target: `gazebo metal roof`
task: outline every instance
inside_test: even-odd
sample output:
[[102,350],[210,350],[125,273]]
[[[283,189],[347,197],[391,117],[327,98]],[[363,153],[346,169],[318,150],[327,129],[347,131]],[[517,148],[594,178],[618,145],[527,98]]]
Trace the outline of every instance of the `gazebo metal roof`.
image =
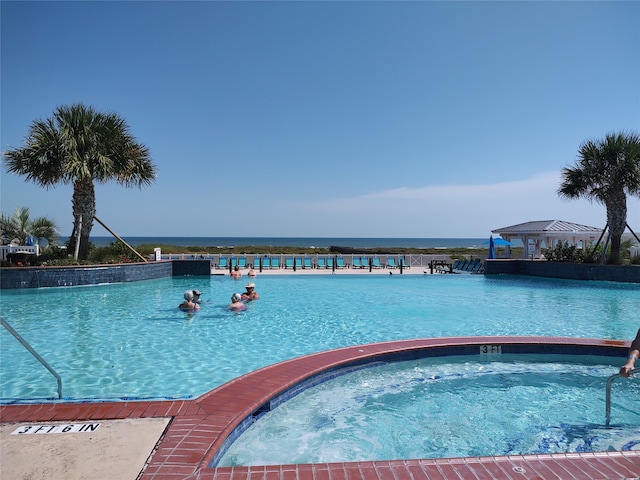
[[492,234],[498,234],[508,242],[515,238],[520,239],[525,246],[524,255],[524,259],[528,256],[537,257],[541,255],[542,242],[548,248],[553,248],[556,243],[561,242],[567,242],[573,245],[591,243],[599,237],[603,232],[602,228],[588,226],[560,220],[543,220],[539,221],[532,221],[507,227],[492,230]]
[[522,234],[532,234],[536,233],[543,234],[551,234],[555,233],[564,234],[573,234],[600,235],[604,229],[593,227],[560,220],[543,220],[541,221],[533,221],[493,230],[491,232],[502,235],[505,234],[515,235]]

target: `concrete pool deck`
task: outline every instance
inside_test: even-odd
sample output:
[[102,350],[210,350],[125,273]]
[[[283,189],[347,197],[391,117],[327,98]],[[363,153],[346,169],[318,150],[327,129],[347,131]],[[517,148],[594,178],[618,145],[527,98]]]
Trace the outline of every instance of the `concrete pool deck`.
[[[156,446],[143,471],[130,472],[132,476],[112,474],[114,458],[105,454],[104,444],[97,442],[83,454],[83,465],[109,474],[106,478],[154,480],[182,479],[267,480],[334,480],[338,479],[415,480],[489,479],[500,480],[567,479],[578,480],[640,478],[640,451],[584,453],[375,461],[304,465],[283,465],[248,467],[209,467],[210,462],[237,425],[276,395],[314,375],[350,362],[367,360],[390,354],[403,354],[425,349],[498,344],[505,346],[526,346],[537,345],[566,349],[576,348],[613,349],[623,357],[628,341],[588,339],[533,337],[465,337],[416,339],[355,346],[318,353],[278,363],[239,377],[193,400],[10,405],[0,406],[0,419],[3,429],[0,472],[5,473],[5,463],[18,462],[25,468],[24,461],[5,454],[6,439],[5,434],[25,425],[61,423],[109,422],[121,419],[131,420],[111,429],[115,436],[106,443],[119,443],[118,438],[126,437],[135,441],[128,448],[129,455],[138,459],[147,456],[152,444]],[[135,419],[160,419],[168,422],[167,429],[145,432],[145,423],[136,424]],[[48,450],[44,447],[32,454],[28,467],[36,469]],[[100,478],[96,476],[28,476],[41,470],[27,470],[25,476],[9,478]],[[87,431],[78,433],[42,435],[62,443],[69,442],[69,435],[87,435]],[[25,441],[40,435],[23,435],[20,441]]]
[[[170,420],[169,418],[128,418],[116,420],[100,420],[96,422],[81,422],[91,427],[79,432],[65,433],[61,431],[65,428],[70,429],[69,422],[47,422],[45,427],[40,423],[0,424],[0,475],[3,479],[74,480],[90,479],[95,480],[136,479],[154,449]],[[57,426],[58,433],[45,433]],[[40,433],[28,434],[29,431],[35,431],[40,428]]]

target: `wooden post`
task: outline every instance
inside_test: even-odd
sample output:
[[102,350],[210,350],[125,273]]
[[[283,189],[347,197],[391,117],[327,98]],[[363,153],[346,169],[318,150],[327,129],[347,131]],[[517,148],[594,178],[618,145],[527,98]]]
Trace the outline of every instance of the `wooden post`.
[[94,219],[110,233],[121,242],[138,256],[142,261],[146,262],[149,261],[145,258],[138,252],[126,242],[110,229],[100,220],[95,216],[94,215]]

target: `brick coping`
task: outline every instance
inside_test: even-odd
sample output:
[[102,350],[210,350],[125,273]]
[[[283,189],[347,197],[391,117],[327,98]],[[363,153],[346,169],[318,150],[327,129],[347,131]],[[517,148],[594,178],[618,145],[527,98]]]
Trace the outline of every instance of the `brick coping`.
[[566,478],[577,479],[640,478],[640,451],[488,457],[476,457],[355,462],[328,464],[209,468],[211,461],[240,423],[279,394],[320,373],[354,363],[375,361],[387,356],[425,356],[436,350],[455,352],[465,348],[488,344],[510,349],[538,350],[542,353],[557,353],[558,349],[586,348],[618,353],[623,358],[629,345],[628,341],[547,337],[454,337],[395,341],[349,347],[317,353],[271,365],[239,377],[193,400],[83,403],[51,403],[20,405],[7,405],[0,407],[0,423],[99,420],[131,418],[173,417],[140,478],[147,480],[182,479],[190,478],[231,480],[255,478],[292,480],[303,479],[375,479],[386,480],[484,478],[491,479]]

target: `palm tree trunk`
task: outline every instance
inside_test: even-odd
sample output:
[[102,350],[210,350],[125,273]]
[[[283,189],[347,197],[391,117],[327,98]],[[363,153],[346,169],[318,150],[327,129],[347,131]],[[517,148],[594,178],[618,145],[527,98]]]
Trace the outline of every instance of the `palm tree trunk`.
[[78,251],[78,258],[81,260],[87,260],[89,252],[89,238],[93,225],[95,213],[95,191],[92,179],[79,179],[74,182],[74,189],[72,201],[75,221],[72,236],[69,242],[69,250],[75,250],[75,244],[77,236],[78,219],[81,218],[82,222],[80,232],[80,243]]
[[607,219],[611,235],[611,251],[607,263],[612,264],[616,264],[620,263],[620,258],[621,238],[626,226],[627,211],[626,200],[626,196],[623,189],[621,191],[610,195],[609,199],[606,203]]

